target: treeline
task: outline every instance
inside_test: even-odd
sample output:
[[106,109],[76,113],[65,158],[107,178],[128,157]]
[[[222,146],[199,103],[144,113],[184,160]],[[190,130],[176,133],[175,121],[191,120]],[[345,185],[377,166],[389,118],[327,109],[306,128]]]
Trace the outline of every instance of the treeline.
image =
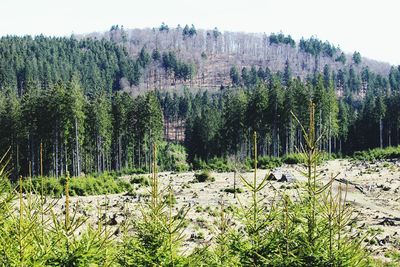
[[301,130],[293,117],[292,112],[303,122],[307,122],[308,118],[307,107],[310,100],[314,102],[316,109],[316,128],[318,134],[325,135],[320,148],[330,153],[350,154],[356,151],[377,147],[391,146],[400,144],[400,113],[398,108],[400,104],[399,88],[391,87],[388,80],[377,75],[370,75],[365,83],[365,97],[361,97],[357,94],[351,91],[349,85],[342,85],[346,89],[341,92],[339,98],[335,86],[335,79],[327,69],[323,74],[317,74],[304,82],[290,77],[290,69],[283,75],[269,73],[264,80],[257,76],[258,72],[253,67],[251,73],[255,75],[255,83],[232,89],[224,89],[217,93],[199,92],[195,95],[186,90],[183,95],[160,95],[165,119],[172,121],[185,121],[185,137],[184,141],[188,152],[189,161],[206,160],[234,155],[238,158],[247,158],[252,149],[250,141],[252,131],[257,131],[260,137],[258,146],[260,156],[279,156],[292,153],[304,144],[301,135]]
[[161,64],[161,60],[152,60],[143,71],[142,78],[137,86],[142,89],[153,88],[174,88],[188,86],[205,89],[216,89],[222,86],[231,86],[229,76],[231,66],[235,65],[241,68],[246,66],[249,70],[253,64],[263,69],[268,68],[274,73],[284,70],[286,60],[290,63],[294,75],[299,77],[303,80],[309,75],[323,71],[323,67],[327,65],[337,73],[341,70],[348,73],[351,66],[354,73],[360,76],[363,68],[367,67],[374,73],[387,76],[390,70],[389,64],[367,59],[363,57],[356,51],[352,57],[342,52],[339,47],[327,41],[323,41],[315,37],[306,38],[296,41],[289,35],[282,33],[263,34],[230,32],[221,32],[216,28],[208,30],[199,29],[185,24],[173,26],[164,23],[151,29],[129,29],[114,27],[109,31],[102,33],[94,33],[80,36],[76,38],[85,38],[89,37],[100,39],[104,38],[125,47],[128,52],[135,57],[140,55],[144,48],[150,54],[156,50],[155,56],[160,58],[165,53],[174,52],[179,61],[192,67],[195,71],[185,79],[183,79],[184,73],[190,73],[189,68],[180,68],[178,63],[177,68],[167,68]]
[[[163,125],[162,112],[156,96],[153,92],[133,98],[126,93],[116,92],[112,96],[103,92],[85,95],[81,85],[77,79],[73,77],[68,83],[57,83],[48,89],[43,89],[35,87],[27,88],[22,97],[18,97],[14,90],[5,90],[0,92],[0,140],[1,154],[11,146],[11,167],[14,177],[20,174],[40,175],[41,165],[43,166],[43,175],[60,176],[65,175],[67,169],[71,174],[78,175],[85,173],[102,172],[108,170],[120,170],[124,168],[138,168],[149,169],[149,163],[151,159],[148,149],[150,143],[162,141]],[[164,145],[164,150],[169,148]]]
[[[338,52],[341,52],[340,49],[331,44],[327,41],[323,42],[315,37],[314,36],[308,39],[301,38],[299,42],[299,50],[303,52],[308,53],[314,56],[318,56],[321,54],[327,57],[331,57],[335,56]],[[346,62],[342,62],[343,64]]]
[[50,87],[59,81],[68,82],[73,75],[79,75],[83,88],[92,93],[101,91],[106,88],[109,90],[119,90],[121,79],[125,79],[131,84],[135,85],[139,83],[141,68],[140,64],[133,59],[123,47],[105,39],[98,40],[86,38],[87,39],[78,40],[73,37],[69,38],[63,37],[26,36],[24,37],[9,36],[0,38],[0,88],[16,88],[20,96],[28,86],[33,84],[38,87],[46,88]]
[[[301,130],[293,117],[292,112],[304,123],[308,120],[307,106],[311,99],[316,105],[316,132],[325,136],[320,148],[328,152],[349,154],[359,150],[400,144],[400,94],[400,68],[392,68],[389,77],[384,77],[364,69],[360,78],[354,73],[335,73],[326,66],[323,73],[317,73],[304,81],[292,77],[288,62],[283,72],[273,73],[267,69],[242,69],[241,74],[234,67],[231,76],[236,88],[223,88],[217,93],[201,92],[194,93],[187,88],[181,93],[152,92],[135,97],[123,92],[110,93],[105,89],[93,91],[86,88],[79,77],[74,75],[66,82],[60,81],[45,87],[30,82],[20,95],[14,87],[3,88],[0,93],[0,146],[3,153],[11,146],[12,173],[15,178],[19,173],[39,175],[43,165],[43,175],[62,176],[68,171],[75,175],[113,170],[132,169],[150,170],[151,155],[148,149],[150,143],[158,142],[161,169],[184,170],[188,168],[186,161],[194,163],[200,160],[207,161],[217,157],[235,156],[242,159],[248,157],[252,149],[250,141],[251,131],[257,131],[260,137],[259,145],[260,156],[281,156],[292,153],[304,144],[301,135]],[[145,66],[149,55],[144,50],[138,61],[140,66]],[[178,145],[166,144],[165,140],[183,144],[188,154]],[[359,83],[362,89],[354,90]]]
[[294,48],[296,45],[295,41],[294,41],[290,35],[286,36],[281,32],[277,34],[273,33],[269,36],[269,43],[272,44],[285,44],[289,45]]
[[[328,86],[331,79],[335,89],[341,95],[355,94],[360,95],[364,94],[368,91],[377,92],[375,91],[382,89],[385,93],[391,90],[400,91],[400,66],[396,67],[392,66],[388,76],[384,76],[373,72],[367,67],[362,68],[361,72],[359,74],[352,66],[348,69],[350,70],[342,69],[336,72],[331,70],[329,66],[325,65],[322,73],[325,86]],[[234,87],[240,86],[249,88],[254,86],[260,82],[267,82],[275,74],[285,86],[293,76],[290,64],[287,60],[283,71],[279,71],[274,74],[267,66],[265,69],[261,67],[251,66],[251,68],[244,67],[240,70],[235,66],[230,67],[230,76],[231,82]],[[305,80],[306,84],[315,81],[316,74],[312,75],[308,75]]]

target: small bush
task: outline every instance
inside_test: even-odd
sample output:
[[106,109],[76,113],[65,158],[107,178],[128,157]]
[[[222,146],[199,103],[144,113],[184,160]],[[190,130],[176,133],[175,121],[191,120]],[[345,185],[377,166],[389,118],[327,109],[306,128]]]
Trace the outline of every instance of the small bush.
[[223,191],[227,193],[233,193],[231,194],[238,193],[242,193],[245,191],[241,188],[234,188],[236,189],[232,188],[225,188]]
[[282,160],[284,164],[299,164],[304,163],[304,158],[301,154],[297,153],[292,153],[284,156]]
[[110,175],[117,177],[119,177],[125,175],[143,174],[145,174],[148,172],[145,169],[141,168],[125,168],[118,171],[114,171],[110,172]]
[[205,182],[214,182],[215,180],[215,179],[208,170],[204,170],[204,171],[195,174],[195,180],[193,181],[202,183]]
[[[277,157],[266,156],[264,157],[259,157],[257,161],[257,168],[264,169],[271,169],[279,167],[282,165],[282,161],[281,158]],[[248,169],[250,169],[254,168],[254,160],[252,159],[247,159],[245,164]]]
[[167,195],[164,197],[165,203],[166,205],[171,206],[175,206],[173,205],[177,204],[177,202],[176,198],[174,194],[171,194],[171,196]]
[[203,211],[203,210],[202,206],[198,205],[200,206],[196,206],[195,211],[197,213],[199,213]]
[[201,160],[195,160],[195,162],[193,164],[193,168],[199,170],[197,169],[212,170],[218,172],[228,172],[233,170],[233,166],[230,165],[227,160],[220,158],[214,158],[206,162],[206,161]]
[[142,175],[140,176],[134,176],[130,179],[130,183],[133,184],[139,184],[145,186],[149,186],[150,184],[149,179],[146,177]]

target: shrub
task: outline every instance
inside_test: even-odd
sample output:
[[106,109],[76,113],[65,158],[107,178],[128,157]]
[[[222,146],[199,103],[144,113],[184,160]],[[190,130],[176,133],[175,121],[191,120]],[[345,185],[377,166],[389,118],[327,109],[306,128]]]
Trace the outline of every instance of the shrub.
[[282,160],[284,164],[297,164],[304,163],[304,156],[302,154],[298,153],[292,153],[284,156]]
[[381,149],[382,148],[377,148],[364,151],[358,151],[353,154],[353,159],[360,160],[372,161],[376,160],[393,159],[400,158],[400,146],[396,147],[389,147]]
[[183,172],[189,170],[189,166],[186,161],[187,157],[186,148],[183,146],[178,144],[168,143],[162,142],[160,146],[158,153],[159,165],[161,170],[166,170],[178,172]]
[[206,182],[214,182],[215,180],[215,179],[208,170],[204,170],[204,171],[195,174],[195,180],[193,181],[201,183]]
[[232,188],[225,188],[223,191],[227,193],[233,193],[231,194],[238,193],[242,193],[245,191],[241,188],[234,188],[236,189]]
[[[132,185],[124,180],[111,176],[110,174],[104,173],[103,175],[95,177],[94,176],[78,177],[74,177],[70,179],[69,189],[71,196],[85,196],[92,195],[111,194],[120,193],[132,190]],[[46,195],[57,197],[62,197],[65,183],[65,177],[58,178],[52,177],[39,177],[32,179],[32,190],[37,193],[42,193]],[[24,192],[28,191],[30,187],[29,180],[24,180]]]
[[[257,162],[257,168],[264,169],[271,169],[279,167],[282,165],[282,161],[281,158],[277,157],[266,156],[264,157],[258,157]],[[246,159],[246,164],[245,164],[248,169],[253,169],[254,167],[254,159]]]
[[150,185],[149,179],[145,176],[141,175],[142,176],[134,176],[130,179],[130,183],[133,184],[138,184],[146,186]]

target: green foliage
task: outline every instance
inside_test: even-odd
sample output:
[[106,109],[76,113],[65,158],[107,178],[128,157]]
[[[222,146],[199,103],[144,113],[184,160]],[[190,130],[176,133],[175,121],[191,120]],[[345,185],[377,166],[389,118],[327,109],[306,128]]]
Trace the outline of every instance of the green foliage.
[[[71,206],[70,193],[80,187],[83,179],[91,180],[101,178],[70,178],[68,172],[66,177],[58,180],[64,195],[62,210],[56,213],[53,208],[56,203],[42,194],[37,184],[47,179],[20,179],[16,190],[12,190],[4,172],[7,161],[5,156],[0,161],[0,251],[0,264],[6,266],[219,266],[347,266],[351,267],[376,266],[396,266],[399,257],[397,252],[390,252],[385,255],[393,261],[385,264],[376,260],[372,260],[362,244],[364,239],[349,229],[354,216],[351,207],[346,200],[346,189],[340,184],[336,193],[332,190],[333,177],[325,184],[318,182],[320,177],[316,165],[322,155],[317,149],[319,139],[315,136],[314,121],[314,112],[312,108],[308,133],[302,126],[306,146],[303,155],[305,162],[307,182],[298,184],[298,196],[291,196],[285,192],[279,193],[272,203],[264,199],[265,190],[269,190],[267,178],[258,181],[257,172],[257,145],[253,145],[254,149],[254,177],[251,181],[240,176],[243,185],[250,193],[250,197],[246,200],[244,195],[238,196],[239,208],[230,206],[226,207],[221,203],[220,209],[214,212],[212,216],[218,216],[215,222],[215,237],[211,239],[211,246],[197,247],[190,254],[183,250],[183,242],[188,208],[176,209],[172,207],[176,201],[171,186],[161,189],[157,174],[158,167],[154,160],[151,168],[153,172],[150,182],[150,196],[140,207],[140,216],[133,216],[124,211],[124,221],[120,226],[122,237],[118,241],[106,226],[101,218],[107,214],[107,205],[98,211],[99,217],[98,224],[94,226],[88,222],[86,217],[79,215],[79,204]],[[196,231],[195,239],[207,239],[203,231]],[[234,224],[229,215],[233,212],[239,221]],[[209,179],[210,173],[204,172],[200,179]],[[210,211],[209,206],[205,209],[196,208],[196,212]],[[16,195],[19,204],[11,208]],[[198,217],[197,223],[205,223],[204,218]],[[157,152],[153,148],[153,159],[157,158]],[[229,190],[225,192],[240,193],[241,189],[234,192]]]
[[[2,252],[0,258],[0,264],[3,266],[82,266],[107,265],[112,261],[113,251],[111,244],[113,240],[105,228],[99,223],[98,227],[94,228],[89,225],[84,229],[80,228],[86,222],[86,218],[77,216],[77,207],[70,207],[69,196],[69,175],[67,174],[63,188],[65,196],[65,202],[63,206],[62,215],[56,213],[53,208],[56,202],[41,195],[40,191],[34,191],[35,195],[30,191],[31,187],[30,180],[24,197],[23,192],[23,182],[22,177],[20,177],[17,191],[11,192],[14,198],[15,192],[19,199],[18,206],[15,210],[9,210],[9,216],[2,218],[0,215],[0,248]],[[8,207],[5,203],[7,192],[1,192],[1,198],[2,202],[0,214],[5,215],[3,208]]]
[[158,153],[158,157],[161,170],[168,170],[178,172],[183,172],[189,170],[189,166],[186,160],[187,156],[186,150],[184,146],[177,144],[167,143],[162,142],[159,147],[160,147]]
[[[278,194],[277,198],[271,202],[265,202],[261,194],[261,190],[266,190],[267,177],[260,181],[257,178],[257,162],[253,159],[254,167],[254,177],[252,182],[241,177],[243,185],[249,190],[250,198],[246,201],[238,197],[240,207],[235,213],[243,226],[239,231],[232,231],[226,220],[222,217],[220,222],[225,222],[216,242],[215,261],[233,260],[232,266],[339,266],[372,266],[372,261],[369,257],[369,253],[362,245],[363,237],[357,238],[348,226],[353,218],[352,209],[346,202],[346,189],[339,184],[338,191],[335,195],[332,189],[333,176],[325,185],[319,182],[319,173],[317,169],[317,163],[323,155],[317,150],[319,140],[314,127],[315,123],[314,106],[310,106],[309,126],[307,130],[302,126],[306,146],[299,157],[303,158],[305,169],[304,174],[307,179],[306,183],[299,184],[298,196],[292,197],[283,192]],[[255,149],[253,158],[257,160],[257,150]]]
[[315,37],[313,35],[312,37],[306,40],[302,38],[299,43],[299,47],[300,51],[304,52],[309,53],[314,56],[318,56],[321,54],[324,56],[331,57],[335,56],[338,51],[341,51],[333,45],[332,45],[327,41],[323,42]]
[[194,25],[192,24],[190,28],[187,24],[186,24],[182,32],[183,39],[190,38],[198,34],[197,33],[197,32]]
[[[98,92],[102,90],[115,90],[120,89],[119,81],[123,77],[133,84],[138,84],[140,76],[138,64],[130,57],[125,49],[113,42],[104,39],[98,40],[87,38],[79,40],[73,38],[63,37],[46,37],[41,35],[36,37],[27,36],[23,37],[11,36],[1,37],[0,42],[0,56],[1,60],[0,75],[0,84],[5,88],[7,87],[18,88],[19,92],[27,90],[30,84],[41,84],[44,88],[48,88],[55,84],[59,81],[68,82],[74,74],[78,74],[81,79],[81,83],[87,92]],[[7,64],[7,68],[2,66]]]
[[204,183],[205,182],[214,182],[215,180],[215,179],[210,172],[211,171],[205,170],[201,172],[195,174],[195,177],[194,182]]
[[226,160],[219,158],[214,158],[206,162],[202,160],[195,161],[193,164],[193,168],[196,170],[202,169],[207,170],[211,170],[219,172],[228,172],[233,170],[233,169],[230,163]]
[[257,136],[255,131],[253,137],[254,139],[254,176],[251,181],[246,179],[239,174],[241,180],[244,187],[246,187],[250,194],[249,207],[245,206],[243,200],[238,196],[239,207],[238,211],[238,215],[244,227],[242,231],[233,234],[232,239],[233,253],[238,255],[241,265],[248,266],[262,266],[264,257],[270,253],[269,248],[270,239],[267,238],[268,232],[271,225],[271,218],[275,217],[275,206],[268,207],[263,204],[264,198],[261,194],[262,190],[264,190],[268,182],[265,176],[260,182],[257,177]]
[[164,52],[162,55],[162,66],[166,72],[172,74],[175,79],[182,80],[186,81],[192,79],[195,73],[195,67],[194,65],[190,63],[186,63],[178,59],[175,53],[170,51],[171,52]]
[[[92,176],[78,177],[74,177],[70,179],[69,188],[71,196],[84,196],[93,195],[112,194],[125,192],[131,189],[130,183],[126,182],[119,178],[117,178],[106,173],[105,173],[96,177]],[[64,187],[66,181],[65,177],[56,178],[54,177],[40,177],[30,180],[24,180],[24,192],[29,190],[30,184],[31,182],[32,189],[36,192],[41,192],[43,184],[43,194],[56,197],[60,197],[63,195]]]
[[372,161],[379,160],[396,159],[400,158],[400,147],[388,147],[383,149],[379,148],[372,149],[364,151],[356,151],[352,156],[352,158],[357,159],[355,160]]
[[232,66],[230,70],[230,77],[233,85],[236,86],[240,85],[240,76],[239,71],[238,71],[236,66]]
[[282,159],[283,163],[288,164],[303,164],[304,162],[304,155],[303,155],[299,153],[292,153],[285,155]]
[[336,57],[335,61],[338,62],[340,62],[344,65],[346,62],[346,57],[344,53],[345,52],[341,52],[339,56],[337,57]]
[[148,177],[144,176],[145,175],[142,175],[138,176],[134,176],[130,179],[130,183],[133,184],[137,184],[146,186],[150,185],[150,183]]
[[231,193],[234,194],[238,193],[242,193],[245,191],[241,188],[225,188],[223,191],[227,193]]
[[[120,248],[120,254],[118,258],[118,263],[123,266],[182,266],[185,262],[185,258],[179,250],[183,238],[184,222],[188,209],[182,208],[177,215],[173,215],[172,210],[172,206],[174,199],[171,187],[167,188],[168,194],[160,187],[157,174],[157,163],[153,161],[152,167],[153,171],[151,181],[150,198],[141,209],[141,214],[140,219],[133,221],[131,228],[134,232],[133,236],[125,235]],[[154,144],[153,149],[154,160],[156,159],[156,147]]]
[[352,58],[354,63],[357,65],[361,63],[361,54],[358,52],[356,50],[353,54]]
[[294,41],[290,35],[286,36],[281,32],[277,34],[273,33],[269,36],[269,43],[272,44],[285,44],[289,45],[294,48],[296,45],[295,41]]
[[124,168],[118,171],[113,171],[109,172],[111,176],[119,177],[125,175],[145,174],[147,173],[147,171],[141,168]]
[[[139,54],[138,63],[144,68],[146,68],[148,64],[150,64],[152,58],[148,52],[147,52],[145,47],[143,47],[140,52]],[[158,59],[157,55],[154,55],[155,58]]]
[[[281,166],[282,164],[282,159],[278,157],[266,156],[262,157],[258,157],[257,162],[257,168],[264,169],[273,169]],[[254,168],[254,160],[250,159],[249,158],[246,162],[246,165],[248,169],[251,169],[253,166]]]
[[162,32],[169,32],[169,26],[163,22],[162,23],[160,27],[159,26],[159,31]]

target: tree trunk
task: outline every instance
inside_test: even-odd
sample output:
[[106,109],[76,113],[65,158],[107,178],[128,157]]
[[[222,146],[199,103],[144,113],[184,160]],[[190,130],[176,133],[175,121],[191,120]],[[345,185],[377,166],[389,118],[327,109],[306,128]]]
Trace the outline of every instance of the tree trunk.
[[77,175],[78,177],[81,173],[81,162],[79,150],[79,146],[78,131],[78,126],[77,119],[75,116],[75,138],[76,144],[75,142],[76,150],[76,159],[77,171]]
[[58,158],[59,153],[59,149],[58,140],[57,131],[56,129],[55,136],[55,170],[56,178],[60,177],[59,176],[59,156]]
[[383,135],[382,137],[383,130],[383,126],[382,117],[380,117],[379,123],[379,127],[380,143],[380,147],[382,150],[383,146]]

